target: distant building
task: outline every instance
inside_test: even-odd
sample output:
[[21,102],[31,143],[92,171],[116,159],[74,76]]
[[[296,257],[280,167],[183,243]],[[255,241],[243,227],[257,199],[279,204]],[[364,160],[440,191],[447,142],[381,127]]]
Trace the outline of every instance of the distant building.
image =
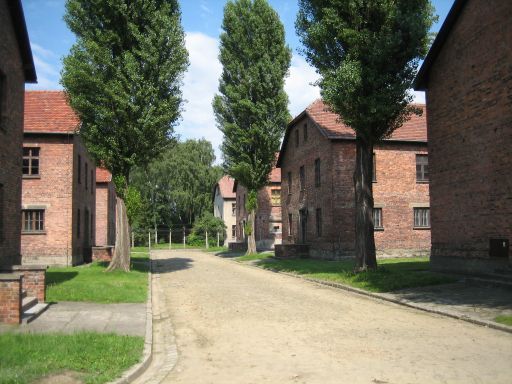
[[224,246],[228,246],[229,242],[236,242],[236,196],[233,190],[234,181],[230,176],[225,175],[218,181],[214,187],[213,192],[214,216],[222,219],[226,226],[226,237],[224,241]]
[[[355,132],[339,121],[338,116],[330,111],[321,100],[317,100],[289,123],[276,166],[281,169],[282,179],[281,199],[283,219],[283,244],[303,244],[309,246],[309,255],[319,258],[337,258],[354,256],[355,238],[355,200],[353,180],[356,158]],[[373,183],[375,240],[378,256],[399,256],[428,255],[430,246],[429,180],[427,151],[426,118],[425,114],[420,117],[414,115],[388,139],[374,146],[374,168]]]
[[95,245],[98,246],[115,245],[116,235],[116,192],[114,183],[112,179],[112,175],[106,168],[97,167],[95,173],[96,171],[96,228]]
[[87,151],[79,134],[79,120],[67,101],[65,93],[61,91],[27,91],[25,97],[25,113],[23,151],[22,226],[22,238],[21,247],[23,264],[75,265],[91,261],[91,248],[95,241],[95,194],[96,190],[95,171],[96,165]]
[[512,2],[504,0],[498,1],[456,0],[434,42],[417,76],[415,89],[426,91],[428,118],[429,155],[431,176],[432,234],[431,265],[432,269],[475,273],[511,270],[512,256],[510,245],[512,237],[512,22]]
[[[277,168],[273,168],[269,177],[269,184],[258,192],[258,207],[256,212],[255,227],[255,234],[256,246],[258,250],[266,250],[273,249],[276,244],[281,244],[282,240],[281,198],[281,171]],[[247,243],[247,238],[245,231],[245,226],[248,221],[248,213],[246,209],[247,189],[235,180],[233,191],[236,193],[236,205],[237,209],[236,216],[236,234],[238,243]]]

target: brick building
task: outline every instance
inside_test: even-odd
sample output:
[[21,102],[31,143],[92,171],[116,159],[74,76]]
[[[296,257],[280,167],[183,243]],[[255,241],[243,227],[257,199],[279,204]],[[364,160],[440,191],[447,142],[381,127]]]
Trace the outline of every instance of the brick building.
[[112,175],[107,169],[98,167],[97,166],[96,171],[96,226],[95,245],[100,246],[111,246],[115,245],[116,233],[116,193],[114,183],[112,179]]
[[[353,257],[355,238],[355,202],[353,180],[356,148],[354,131],[341,123],[335,114],[329,111],[321,100],[317,100],[298,116],[288,125],[277,165],[281,170],[283,181],[281,195],[283,222],[283,244],[304,244],[309,246],[309,253],[312,257],[325,258]],[[427,155],[426,119],[424,113],[421,117],[414,115],[388,139],[374,147],[374,168],[373,183],[375,239],[378,256],[407,256],[428,254],[430,246],[428,164]]]
[[91,260],[91,248],[95,241],[95,164],[86,149],[78,133],[79,125],[78,118],[67,102],[64,91],[28,91],[25,95],[25,113],[23,151],[22,222],[21,252],[23,264],[42,263],[56,265],[77,265]]
[[224,175],[216,184],[213,189],[214,216],[222,219],[226,226],[226,237],[224,241],[224,246],[228,246],[229,242],[233,242],[236,241],[236,193],[233,191],[234,181],[231,177]]
[[[269,177],[269,184],[258,192],[258,205],[255,222],[255,236],[257,250],[264,250],[273,249],[275,245],[281,244],[282,240],[281,200],[281,173],[279,168],[273,168]],[[246,243],[247,239],[244,228],[248,220],[248,213],[246,210],[247,189],[235,180],[233,190],[236,195],[236,237],[238,243]]]
[[475,273],[482,272],[493,272],[497,269],[510,269],[512,256],[509,243],[512,238],[512,77],[512,2],[504,0],[479,1],[475,0],[456,0],[432,46],[417,76],[416,90],[426,90],[428,118],[429,154],[431,174],[432,238],[431,265],[433,269]]

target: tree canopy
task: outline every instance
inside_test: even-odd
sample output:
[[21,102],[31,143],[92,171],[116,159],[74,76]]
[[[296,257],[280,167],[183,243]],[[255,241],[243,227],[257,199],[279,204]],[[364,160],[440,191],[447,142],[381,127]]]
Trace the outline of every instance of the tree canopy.
[[188,63],[188,58],[184,42],[184,33],[181,23],[178,0],[67,0],[65,21],[77,38],[68,56],[64,58],[61,81],[69,97],[70,104],[79,115],[81,122],[80,132],[90,152],[116,176],[122,176],[127,180],[132,166],[147,164],[169,144],[173,133],[173,128],[178,120],[182,103],[181,82]]

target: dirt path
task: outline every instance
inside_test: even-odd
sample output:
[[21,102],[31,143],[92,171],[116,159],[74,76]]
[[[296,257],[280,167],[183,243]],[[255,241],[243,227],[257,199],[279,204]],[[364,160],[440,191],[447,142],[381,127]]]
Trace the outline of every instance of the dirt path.
[[204,383],[323,383],[512,383],[512,335],[502,332],[386,303],[381,303],[347,292],[317,285],[297,279],[245,266],[201,252],[164,252],[154,253],[159,260],[161,297],[173,324],[178,350],[178,363],[162,382],[195,384]]

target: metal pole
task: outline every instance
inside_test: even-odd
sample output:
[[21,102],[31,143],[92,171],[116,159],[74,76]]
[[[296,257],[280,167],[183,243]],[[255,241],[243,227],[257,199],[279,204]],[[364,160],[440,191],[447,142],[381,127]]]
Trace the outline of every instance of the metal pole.
[[172,241],[172,229],[170,229],[169,232],[169,249],[173,248],[171,247]]
[[209,247],[208,240],[208,232],[207,230],[205,231],[206,237],[206,249],[210,248]]
[[151,250],[151,231],[149,231],[148,234],[148,249]]
[[132,248],[134,247],[134,233],[132,230],[131,236],[131,240]]
[[155,227],[155,243],[157,246],[158,242],[158,233],[156,225]]
[[220,235],[218,231],[217,232],[217,247],[220,247]]
[[186,248],[186,238],[185,231],[185,227],[183,227],[183,248]]

